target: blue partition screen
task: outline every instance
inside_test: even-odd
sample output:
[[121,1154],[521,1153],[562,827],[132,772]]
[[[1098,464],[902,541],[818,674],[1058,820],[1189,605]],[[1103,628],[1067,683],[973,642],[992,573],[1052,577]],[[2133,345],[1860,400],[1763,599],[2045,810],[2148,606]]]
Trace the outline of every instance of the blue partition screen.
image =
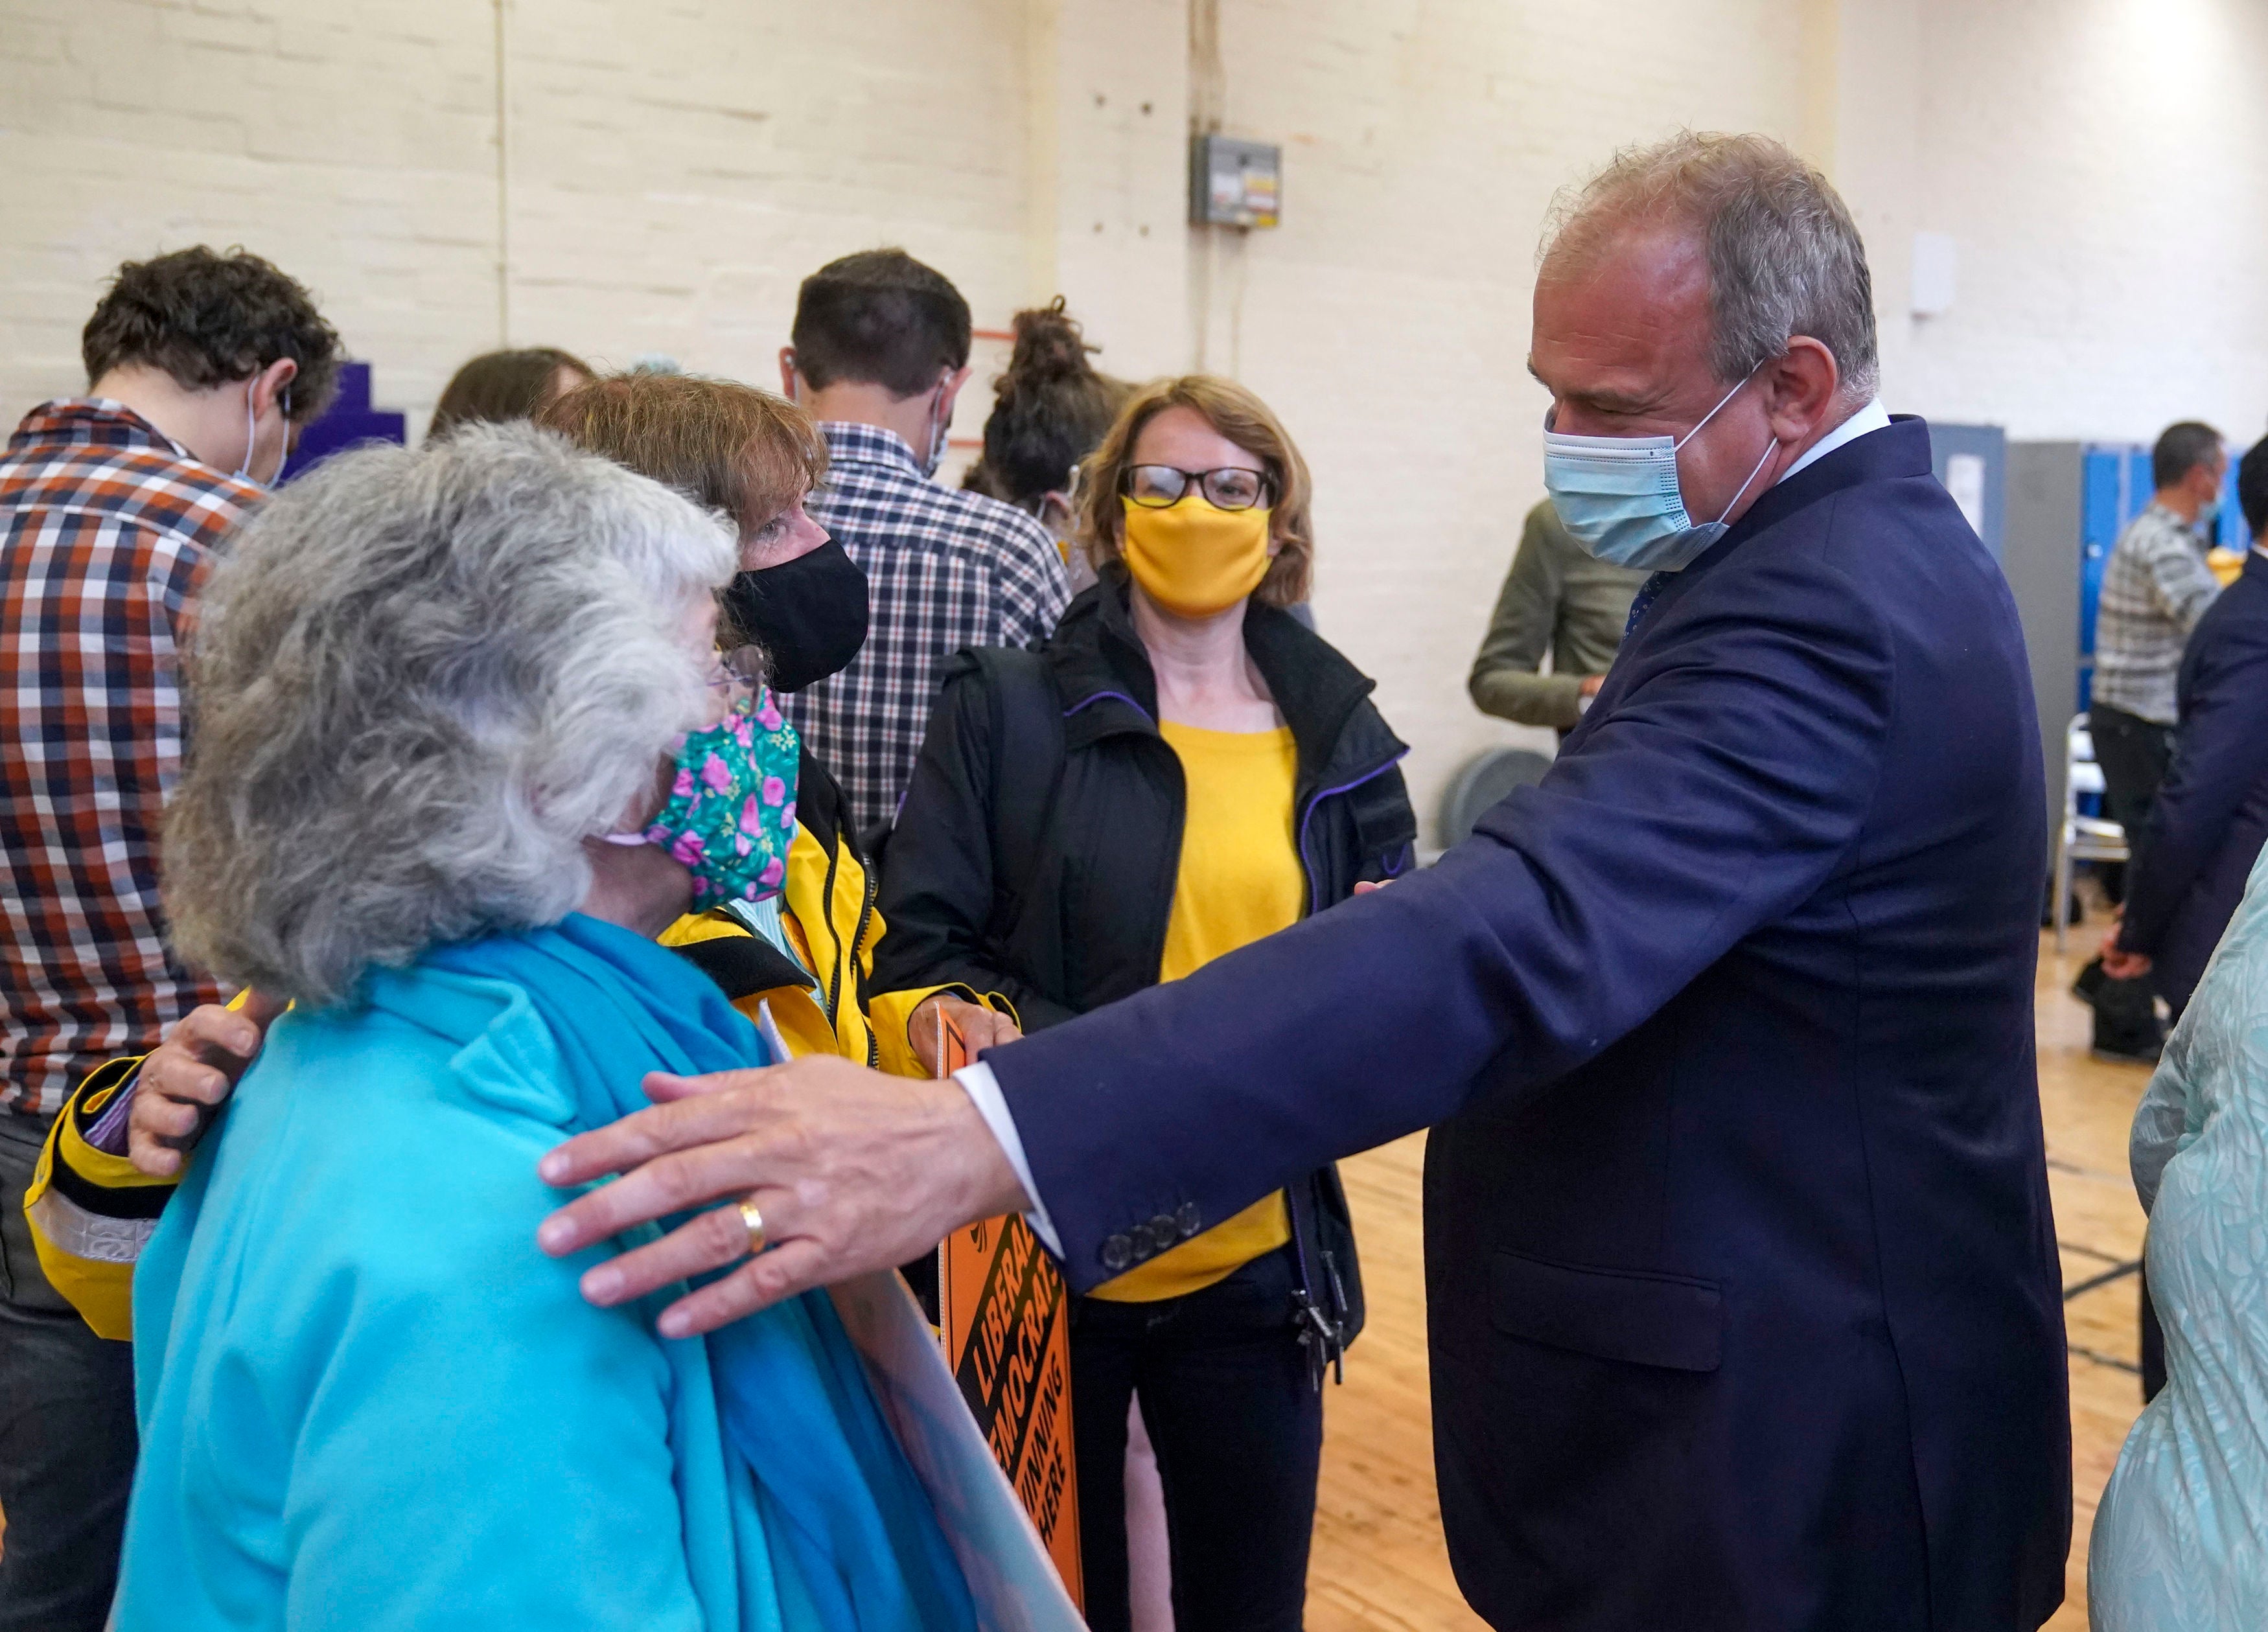
[[279,482],[289,482],[333,452],[371,440],[406,445],[406,415],[400,412],[374,409],[372,404],[372,369],[369,362],[348,362],[342,365],[338,394],[322,415],[302,428],[298,443],[284,468]]

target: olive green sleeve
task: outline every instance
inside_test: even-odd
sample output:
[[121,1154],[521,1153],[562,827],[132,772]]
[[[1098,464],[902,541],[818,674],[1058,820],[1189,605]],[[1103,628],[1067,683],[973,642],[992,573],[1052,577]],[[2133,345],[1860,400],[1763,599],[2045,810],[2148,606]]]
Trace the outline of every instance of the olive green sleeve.
[[1469,694],[1481,711],[1523,724],[1571,729],[1580,718],[1580,676],[1537,673],[1552,643],[1563,588],[1562,570],[1548,541],[1548,501],[1528,512],[1519,547],[1468,680]]

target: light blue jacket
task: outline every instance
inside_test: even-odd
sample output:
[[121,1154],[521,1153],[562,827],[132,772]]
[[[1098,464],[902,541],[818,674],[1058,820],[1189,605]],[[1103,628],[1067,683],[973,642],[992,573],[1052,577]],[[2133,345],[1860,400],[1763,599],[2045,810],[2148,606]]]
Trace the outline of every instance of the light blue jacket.
[[553,1261],[534,1246],[536,1226],[563,1198],[536,1177],[536,1160],[568,1131],[575,1109],[551,1036],[514,987],[423,967],[374,975],[366,1010],[291,1014],[280,1021],[148,1245],[136,1277],[136,1386],[144,1448],[129,1519],[117,1625],[125,1632],[277,1628],[431,1632],[586,1628],[659,1632],[778,1624],[770,1589],[751,1481],[729,1470],[720,1432],[690,1432],[673,1453],[671,1371],[648,1306],[599,1310],[578,1295],[577,1278],[604,1250]]
[[2098,1510],[2089,1553],[2089,1610],[2096,1632],[2254,1632],[2268,1625],[2268,853],[2254,865],[2243,898],[2171,1039],[2136,1115],[2130,1151],[2137,1189],[2150,1220],[2146,1256],[2149,1289],[2165,1333],[2168,1384],[2131,1430]]

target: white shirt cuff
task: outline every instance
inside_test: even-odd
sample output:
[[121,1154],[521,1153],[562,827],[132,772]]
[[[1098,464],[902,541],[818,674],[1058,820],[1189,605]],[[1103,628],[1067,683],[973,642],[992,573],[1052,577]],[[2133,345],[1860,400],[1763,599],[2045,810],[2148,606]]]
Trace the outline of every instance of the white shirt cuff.
[[1024,1215],[1045,1246],[1060,1261],[1064,1256],[1060,1239],[1039,1196],[1021,1141],[993,1070],[980,1061],[954,1072],[955,1080],[961,1085],[1003,1151],[1019,1180],[1029,1205]]

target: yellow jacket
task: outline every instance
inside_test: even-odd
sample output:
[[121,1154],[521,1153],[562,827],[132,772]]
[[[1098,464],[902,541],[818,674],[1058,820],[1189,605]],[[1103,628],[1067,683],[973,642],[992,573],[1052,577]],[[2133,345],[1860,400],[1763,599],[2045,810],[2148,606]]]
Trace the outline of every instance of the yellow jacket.
[[[806,754],[799,798],[799,827],[788,856],[779,923],[797,958],[786,958],[755,931],[742,910],[726,908],[681,918],[659,937],[709,973],[743,1013],[762,1026],[766,1016],[792,1056],[833,1053],[899,1076],[923,1076],[907,1030],[911,1011],[937,987],[870,996],[866,987],[884,925],[874,906],[876,882],[839,821],[840,797],[830,778]],[[85,1135],[141,1062],[135,1056],[109,1061],[86,1078],[57,1118],[26,1195],[26,1209],[41,1265],[51,1283],[102,1338],[130,1341],[132,1269],[176,1180],[154,1180],[87,1143]]]

